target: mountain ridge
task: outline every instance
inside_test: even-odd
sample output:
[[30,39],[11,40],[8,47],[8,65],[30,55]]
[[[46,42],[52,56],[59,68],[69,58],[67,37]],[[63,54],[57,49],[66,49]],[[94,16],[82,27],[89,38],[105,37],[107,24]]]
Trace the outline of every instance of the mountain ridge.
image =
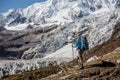
[[[105,0],[107,1],[101,0],[96,1],[92,0],[48,0],[48,1],[40,3],[34,3],[34,4],[27,7],[27,8],[15,10],[10,10],[6,13],[3,13],[4,19],[6,21],[5,23],[7,30],[8,28],[7,27],[12,26],[18,26],[20,24],[25,24],[25,28],[22,29],[25,29],[29,24],[33,26],[33,27],[37,26],[36,24],[40,25],[44,24],[43,25],[50,23],[51,24],[67,24],[74,20],[79,19],[83,17],[91,14],[92,13],[96,12],[96,11],[101,9],[105,10],[104,9],[108,11],[113,11],[117,8],[119,8],[119,2],[120,4],[119,0],[113,1],[115,0]],[[22,27],[21,25],[20,27]]]

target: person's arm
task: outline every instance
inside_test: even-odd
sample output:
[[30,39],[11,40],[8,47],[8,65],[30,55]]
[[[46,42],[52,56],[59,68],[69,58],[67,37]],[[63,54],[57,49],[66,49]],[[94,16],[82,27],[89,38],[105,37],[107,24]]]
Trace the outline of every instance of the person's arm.
[[78,38],[73,46],[72,44],[72,47],[76,48],[77,46],[78,48]]

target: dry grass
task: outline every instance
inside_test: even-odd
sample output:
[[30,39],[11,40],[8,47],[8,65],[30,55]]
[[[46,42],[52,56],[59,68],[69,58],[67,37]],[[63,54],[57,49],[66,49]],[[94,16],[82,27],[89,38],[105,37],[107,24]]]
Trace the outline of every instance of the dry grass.
[[[86,64],[85,69],[81,70],[79,70],[79,67],[75,64],[72,67],[67,65],[68,64],[64,65],[64,66],[61,72],[57,74],[41,79],[42,80],[79,80],[83,79],[90,80],[90,79],[92,80],[96,80],[100,79],[103,80],[107,80],[107,79],[109,80],[110,78],[112,79],[119,80],[120,78],[120,65],[116,63],[115,64],[115,60],[120,59],[120,48],[119,48],[114,51],[110,53],[105,55],[99,59],[99,60],[87,63],[84,63],[85,66]],[[77,63],[78,62],[74,61],[70,63],[73,65],[72,63]],[[109,61],[111,62],[108,62]]]
[[110,60],[110,62],[112,58],[112,60],[116,60],[120,59],[120,47],[116,49],[112,52],[107,54],[102,57],[103,60]]

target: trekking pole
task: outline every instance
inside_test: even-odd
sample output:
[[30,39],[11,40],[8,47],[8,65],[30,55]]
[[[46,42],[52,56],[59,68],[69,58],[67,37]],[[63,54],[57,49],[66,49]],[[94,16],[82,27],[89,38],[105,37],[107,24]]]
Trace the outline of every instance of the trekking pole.
[[74,54],[73,43],[72,44],[72,51],[73,61],[74,59]]

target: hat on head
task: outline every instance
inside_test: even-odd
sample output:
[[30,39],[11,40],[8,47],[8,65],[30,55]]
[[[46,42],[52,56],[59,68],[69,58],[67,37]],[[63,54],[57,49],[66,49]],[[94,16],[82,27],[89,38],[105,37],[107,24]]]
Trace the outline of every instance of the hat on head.
[[81,34],[82,36],[82,32],[80,31],[76,33],[80,36]]

